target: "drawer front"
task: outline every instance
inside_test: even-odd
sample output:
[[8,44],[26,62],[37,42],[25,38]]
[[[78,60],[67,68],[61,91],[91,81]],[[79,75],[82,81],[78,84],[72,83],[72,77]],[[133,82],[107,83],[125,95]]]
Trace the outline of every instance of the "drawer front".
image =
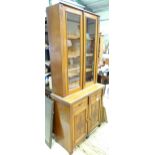
[[81,100],[73,105],[73,112],[75,112],[82,109],[83,108],[87,107],[88,103],[88,98],[85,98]]

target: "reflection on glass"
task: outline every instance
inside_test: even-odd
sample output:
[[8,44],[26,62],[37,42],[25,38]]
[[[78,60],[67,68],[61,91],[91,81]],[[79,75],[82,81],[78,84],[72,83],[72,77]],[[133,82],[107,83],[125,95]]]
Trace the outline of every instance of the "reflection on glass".
[[69,90],[71,90],[79,87],[80,85],[80,16],[75,14],[69,13],[67,13],[67,38],[68,56],[68,84]]
[[95,44],[95,39],[96,25],[96,21],[94,19],[86,18],[86,82],[89,82],[94,80],[94,60]]

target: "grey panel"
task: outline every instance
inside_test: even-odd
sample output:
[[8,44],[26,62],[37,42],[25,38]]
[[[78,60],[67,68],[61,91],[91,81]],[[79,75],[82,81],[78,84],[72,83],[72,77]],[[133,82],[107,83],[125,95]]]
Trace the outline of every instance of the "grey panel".
[[45,141],[47,145],[51,148],[52,142],[52,137],[53,123],[53,117],[54,109],[54,105],[52,100],[45,96]]

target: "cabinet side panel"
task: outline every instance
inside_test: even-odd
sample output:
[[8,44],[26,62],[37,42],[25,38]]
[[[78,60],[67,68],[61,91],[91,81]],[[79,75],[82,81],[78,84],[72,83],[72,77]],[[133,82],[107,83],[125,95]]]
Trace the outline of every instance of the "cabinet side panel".
[[52,82],[53,92],[58,95],[63,96],[63,82],[62,69],[62,65],[61,44],[61,38],[60,21],[60,17],[59,6],[58,4],[47,8],[47,14],[48,30],[49,44],[50,50],[51,64]]
[[64,104],[60,103],[56,101],[55,100],[54,107],[54,131],[55,137],[57,142],[65,148],[68,152],[72,152],[72,146],[71,137],[71,133],[70,116],[70,106],[68,106]]

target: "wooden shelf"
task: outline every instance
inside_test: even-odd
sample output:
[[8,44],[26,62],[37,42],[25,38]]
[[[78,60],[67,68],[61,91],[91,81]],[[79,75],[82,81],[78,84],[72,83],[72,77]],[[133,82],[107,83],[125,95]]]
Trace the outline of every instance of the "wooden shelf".
[[92,38],[87,38],[88,42],[89,41],[95,40]]
[[76,58],[81,56],[79,55],[69,55],[68,58],[70,58],[71,59],[72,58]]
[[75,82],[80,80],[80,77],[76,77],[69,79],[69,83]]
[[68,77],[71,78],[75,76],[79,75],[80,72],[76,72],[72,73],[70,73],[69,72]]
[[91,72],[93,70],[90,68],[86,68],[86,72]]
[[73,89],[77,87],[79,87],[79,83],[75,83],[77,84],[71,84],[69,85],[69,89]]
[[74,35],[68,35],[68,39],[80,39],[80,36]]
[[68,70],[69,72],[79,70],[80,68],[81,67],[76,67],[74,68],[69,68]]
[[76,51],[78,50],[74,51],[69,51],[68,54],[68,58],[75,58],[80,56],[80,51]]
[[86,56],[88,57],[89,56],[93,56],[93,53],[87,53]]
[[79,87],[79,80],[75,80],[77,81],[71,82],[69,84],[69,89],[72,89],[76,87]]

